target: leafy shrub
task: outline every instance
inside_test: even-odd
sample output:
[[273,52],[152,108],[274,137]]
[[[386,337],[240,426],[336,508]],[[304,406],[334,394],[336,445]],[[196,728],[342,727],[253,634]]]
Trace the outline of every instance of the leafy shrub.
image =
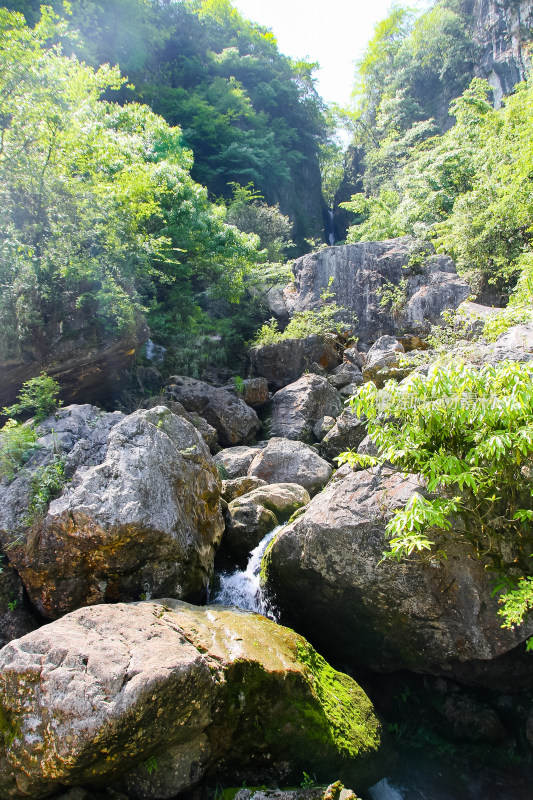
[[24,382],[18,397],[18,402],[11,406],[3,408],[3,413],[7,416],[34,415],[36,424],[41,421],[56,411],[60,403],[57,399],[60,389],[58,382],[43,372],[39,376]]
[[[372,382],[363,386],[351,401],[356,413],[367,418],[369,433],[379,452],[378,459],[350,452],[342,453],[338,461],[367,466],[389,462],[395,469],[420,475],[426,484],[428,495],[415,494],[404,509],[397,512],[386,527],[390,548],[383,557],[398,559],[433,549],[438,530],[470,543],[477,554],[490,557],[492,570],[500,576],[498,586],[505,624],[511,626],[519,622],[533,605],[532,552],[533,534],[533,364],[504,363],[479,369],[459,363],[431,367],[427,376],[415,374],[401,384],[390,381],[379,391]],[[462,524],[452,526],[453,517],[460,518]],[[513,550],[512,557],[503,554]]]
[[32,426],[26,424],[22,424],[10,418],[0,431],[0,478],[5,478],[9,481],[13,480],[17,471],[25,464],[34,448],[37,436]]
[[[273,318],[263,325],[252,342],[252,346],[271,344],[290,339],[301,339],[313,334],[324,335],[330,333],[339,333],[346,329],[346,324],[336,318],[343,309],[334,301],[329,302],[335,295],[329,290],[333,279],[330,279],[327,289],[321,293],[322,306],[319,310],[311,309],[294,314],[284,331],[280,330],[277,321]],[[356,324],[354,319],[352,324]]]
[[51,501],[60,494],[66,482],[64,470],[65,466],[65,459],[55,453],[51,462],[36,469],[31,478],[29,505],[29,510],[24,523],[31,525],[44,516]]

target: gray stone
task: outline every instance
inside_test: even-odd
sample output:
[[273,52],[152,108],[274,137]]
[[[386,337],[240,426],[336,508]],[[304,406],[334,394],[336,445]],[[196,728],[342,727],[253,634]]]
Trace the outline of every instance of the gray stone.
[[252,439],[261,428],[261,424],[255,411],[242,400],[221,387],[214,387],[204,382],[187,377],[175,376],[169,379],[164,391],[165,399],[175,400],[181,403],[188,412],[196,412],[217,430],[219,442],[223,446],[235,445]]
[[201,435],[212,453],[216,453],[220,449],[218,445],[218,435],[216,429],[208,423],[205,419],[195,412],[188,413],[181,403],[171,400],[165,399],[163,395],[150,398],[142,404],[142,408],[153,408],[160,405],[165,405],[172,413],[185,419],[195,427]]
[[269,483],[296,483],[305,488],[312,495],[322,488],[328,481],[332,474],[332,468],[313,448],[301,442],[276,437],[269,440],[266,447],[257,454],[251,464],[248,473],[261,478]]
[[[198,784],[208,772],[212,778],[258,785],[268,780],[297,783],[305,769],[323,779],[332,772],[344,780],[367,786],[381,775],[380,726],[368,697],[352,679],[333,670],[300,636],[257,614],[213,606],[200,608],[168,599],[158,602],[94,606],[76,611],[6,646],[0,653],[3,737],[0,746],[0,796],[6,800],[39,799],[77,785],[90,792],[114,787],[135,800],[167,800]],[[339,713],[338,696],[343,696],[343,709]],[[68,800],[86,800],[82,794]]]
[[343,404],[338,392],[331,386],[327,379],[313,374],[308,374],[277,392],[272,399],[271,430],[272,436],[300,440],[310,443],[314,441],[313,428],[319,420],[326,416],[336,417],[342,412]]
[[286,339],[277,343],[252,347],[249,352],[250,364],[250,375],[267,378],[269,387],[273,390],[277,390],[299,379],[312,364],[317,364],[325,370],[331,370],[339,364],[341,359],[335,346],[334,339],[314,334],[302,339]]
[[368,351],[366,362],[363,368],[363,376],[366,381],[372,380],[378,387],[382,387],[385,382],[390,379],[395,379],[400,380],[407,374],[400,365],[400,358],[405,352],[403,345],[394,336],[381,336]]
[[[343,316],[349,322],[356,314],[355,334],[364,341],[372,342],[383,335],[409,331],[416,333],[427,333],[431,325],[440,321],[443,310],[456,308],[471,293],[468,284],[456,274],[454,263],[448,256],[435,255],[432,244],[414,242],[406,237],[378,242],[366,242],[329,248],[300,257],[293,265],[295,291],[287,294],[287,306],[291,315],[296,312],[320,308],[321,294],[333,278],[331,287],[338,305],[344,309]],[[407,281],[404,307],[394,314],[381,304],[381,290],[390,284],[399,287],[403,278]],[[429,256],[417,257],[422,245]],[[408,263],[414,254],[417,260],[415,264]]]
[[446,733],[457,741],[496,745],[505,740],[507,735],[498,714],[489,706],[464,695],[450,695],[445,699],[442,710],[442,715],[446,724]]
[[[32,602],[44,617],[54,618],[81,606],[105,601],[137,599],[142,595],[153,596],[196,597],[203,593],[212,575],[214,554],[223,530],[218,473],[206,444],[193,426],[164,407],[140,410],[116,423],[108,433],[105,455],[101,453],[97,436],[95,447],[84,447],[82,440],[76,444],[67,459],[67,465],[80,464],[59,498],[53,501],[43,519],[37,519],[31,529],[6,525],[6,513],[0,530],[3,545],[23,581]],[[101,462],[89,467],[97,452]]]
[[219,451],[214,458],[215,463],[219,469],[223,478],[233,480],[237,478],[241,478],[247,475],[250,465],[261,449],[259,446],[236,446]]
[[292,483],[276,483],[258,488],[230,502],[225,512],[226,528],[223,539],[223,547],[227,550],[238,560],[242,560],[255,548],[268,532],[281,523],[289,519],[296,510],[310,502],[310,496],[302,486]]
[[267,485],[266,482],[254,476],[244,476],[239,478],[223,480],[222,481],[221,497],[228,503],[237,498],[252,491],[257,488]]
[[338,418],[335,425],[326,435],[323,439],[320,445],[320,452],[323,457],[331,461],[341,453],[350,449],[356,450],[366,435],[366,425],[350,408],[346,408]]
[[334,388],[341,389],[349,384],[361,385],[363,381],[361,370],[357,365],[348,361],[346,361],[339,365],[328,378],[328,380]]
[[411,496],[422,488],[416,478],[386,471],[364,470],[350,473],[315,497],[301,516],[282,530],[262,562],[268,589],[282,615],[289,614],[292,623],[324,652],[344,663],[385,671],[401,669],[454,676],[454,664],[465,665],[473,660],[497,663],[498,657],[513,649],[533,631],[533,621],[511,630],[502,628],[497,599],[492,597],[493,585],[484,558],[475,558],[471,547],[454,534],[434,533],[435,550],[445,549],[447,560],[432,559],[382,560],[383,551],[387,549],[385,526],[393,512],[404,507]]
[[336,421],[334,417],[328,416],[324,416],[318,420],[313,429],[314,436],[320,442],[324,437],[334,426]]

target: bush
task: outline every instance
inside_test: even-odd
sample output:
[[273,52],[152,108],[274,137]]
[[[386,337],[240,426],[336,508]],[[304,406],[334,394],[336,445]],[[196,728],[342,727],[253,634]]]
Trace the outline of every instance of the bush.
[[55,454],[51,462],[38,468],[33,474],[31,478],[29,505],[29,510],[25,522],[27,525],[31,525],[43,517],[47,510],[50,502],[60,494],[66,482],[66,478],[64,473],[65,463],[65,459]]
[[[369,382],[351,400],[356,413],[367,418],[369,434],[380,452],[376,459],[351,452],[342,453],[338,461],[366,466],[388,463],[400,471],[418,474],[426,483],[427,495],[415,494],[404,509],[396,513],[387,526],[390,548],[383,557],[399,559],[433,549],[438,530],[469,542],[478,556],[489,556],[492,570],[499,576],[497,588],[501,592],[502,614],[508,627],[520,622],[533,604],[532,561],[533,527],[533,364],[504,363],[479,369],[459,363],[431,367],[427,376],[414,374],[400,385],[390,380],[381,391]],[[452,517],[460,518],[461,524],[452,526]]]
[[58,382],[43,372],[39,376],[24,382],[18,397],[18,402],[11,406],[3,408],[3,413],[9,417],[34,414],[35,423],[40,422],[48,416],[54,413],[61,404],[57,399],[60,389]]
[[5,478],[9,481],[13,480],[17,471],[25,464],[34,448],[37,436],[32,426],[20,423],[10,418],[0,431],[0,478]]

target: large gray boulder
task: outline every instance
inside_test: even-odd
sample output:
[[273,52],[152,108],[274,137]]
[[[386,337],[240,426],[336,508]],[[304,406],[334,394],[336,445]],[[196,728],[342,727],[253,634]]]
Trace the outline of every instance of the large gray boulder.
[[314,449],[302,442],[275,437],[268,441],[267,446],[260,450],[252,461],[248,471],[248,475],[255,475],[270,484],[275,483],[296,483],[303,487],[312,495],[321,489],[330,480],[332,473],[332,468]]
[[205,777],[254,785],[270,781],[298,782],[304,769],[323,779],[332,773],[361,788],[378,777],[381,730],[368,698],[352,678],[334,671],[301,636],[258,615],[224,607],[197,607],[171,600],[157,602],[92,606],[72,613],[6,646],[0,653],[0,683],[2,734],[0,749],[0,796],[5,799],[42,798],[78,784],[86,789],[115,788],[132,800],[169,799],[199,783]]
[[313,374],[307,374],[295,382],[278,391],[273,397],[270,430],[272,436],[304,441],[310,443],[315,442],[314,428],[317,422],[327,416],[336,417],[342,412],[343,402],[337,390],[333,388],[326,378]]
[[402,369],[401,362],[402,355],[406,353],[402,344],[393,336],[386,335],[381,337],[373,344],[368,353],[366,361],[362,371],[363,378],[368,381],[372,380],[380,389],[387,380],[394,379],[401,380],[409,372]]
[[[218,472],[205,443],[193,425],[161,406],[150,410],[140,410],[127,417],[104,414],[90,407],[64,409],[57,420],[50,419],[43,427],[52,431],[41,438],[40,459],[52,457],[46,442],[55,449],[70,442],[65,469],[72,479],[44,513],[20,528],[20,521],[27,518],[32,466],[8,486],[0,487],[0,538],[32,601],[42,615],[52,619],[83,605],[153,596],[200,597],[211,579],[215,551],[223,531]],[[87,438],[75,439],[85,426]]]
[[[364,341],[372,342],[384,334],[394,335],[402,331],[427,332],[431,325],[439,321],[444,310],[456,308],[471,293],[468,284],[457,275],[454,263],[448,256],[436,255],[432,244],[414,242],[407,237],[378,242],[367,242],[328,248],[296,259],[293,267],[295,290],[286,292],[286,303],[289,313],[320,308],[321,294],[330,284],[337,304],[345,310],[346,322],[352,321],[354,313],[358,320],[353,332]],[[393,312],[382,301],[383,293],[390,285],[401,288],[402,280],[406,280],[404,304]]]
[[244,559],[260,542],[266,534],[279,524],[288,520],[296,510],[310,502],[310,496],[302,486],[292,483],[278,483],[263,486],[231,501],[225,511],[226,527],[222,543],[224,548],[239,560]]
[[223,388],[212,386],[205,382],[182,376],[171,377],[164,390],[164,398],[177,401],[182,404],[188,412],[196,412],[216,429],[221,447],[235,445],[251,440],[261,428],[261,424],[254,410],[238,397]]
[[307,369],[316,364],[329,372],[341,363],[341,358],[335,346],[334,339],[314,334],[300,339],[287,339],[276,343],[252,347],[249,352],[250,366],[250,375],[265,377],[271,390],[277,390],[299,379]]
[[385,526],[394,511],[403,508],[413,493],[422,489],[415,477],[384,471],[363,471],[349,473],[314,498],[302,515],[282,530],[266,554],[263,564],[267,587],[283,616],[324,652],[344,663],[385,671],[400,669],[453,675],[455,666],[474,661],[490,662],[518,645],[533,631],[533,622],[514,630],[502,629],[497,599],[492,597],[493,584],[483,558],[476,558],[469,545],[437,533],[437,544],[448,552],[446,560],[410,559],[399,562],[381,559],[386,547]]

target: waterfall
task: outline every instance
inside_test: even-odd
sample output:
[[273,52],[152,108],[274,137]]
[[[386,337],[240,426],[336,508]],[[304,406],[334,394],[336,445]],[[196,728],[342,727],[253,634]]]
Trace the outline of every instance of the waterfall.
[[284,526],[280,525],[266,535],[251,553],[246,568],[232,572],[223,572],[218,576],[220,585],[213,598],[213,604],[236,606],[243,609],[257,612],[272,619],[276,618],[274,609],[260,587],[260,571],[262,558],[268,545],[276,535]]
[[330,246],[336,245],[335,244],[334,221],[334,214],[332,209],[328,209],[328,218],[329,222],[328,229],[328,239]]

